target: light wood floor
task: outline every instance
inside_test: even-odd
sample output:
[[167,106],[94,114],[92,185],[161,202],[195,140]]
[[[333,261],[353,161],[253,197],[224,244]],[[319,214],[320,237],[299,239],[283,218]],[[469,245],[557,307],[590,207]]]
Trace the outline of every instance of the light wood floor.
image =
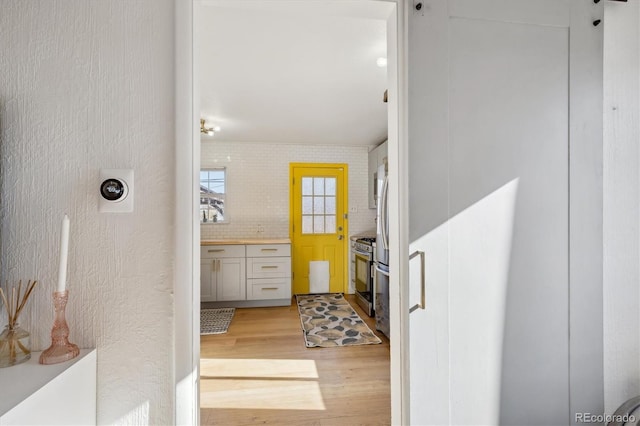
[[[237,308],[227,334],[201,336],[201,425],[253,425],[258,424],[283,425],[390,425],[389,341],[380,332],[375,333],[383,340],[383,344],[326,348],[305,348],[296,304],[289,307],[257,308]],[[375,320],[362,312],[351,296],[347,295],[348,301],[375,332]]]

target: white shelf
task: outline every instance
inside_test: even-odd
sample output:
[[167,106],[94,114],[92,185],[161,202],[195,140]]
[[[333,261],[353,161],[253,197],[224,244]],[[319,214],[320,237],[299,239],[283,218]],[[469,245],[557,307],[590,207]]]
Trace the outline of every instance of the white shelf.
[[44,421],[48,424],[95,424],[96,390],[96,349],[82,349],[79,356],[70,361],[51,365],[42,365],[38,362],[41,352],[33,352],[30,360],[21,364],[0,369],[0,425],[11,424],[40,424]]

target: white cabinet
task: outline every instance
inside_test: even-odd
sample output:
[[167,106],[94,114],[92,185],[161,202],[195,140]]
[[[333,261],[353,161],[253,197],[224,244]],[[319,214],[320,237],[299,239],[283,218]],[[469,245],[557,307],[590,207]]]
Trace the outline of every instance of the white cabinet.
[[247,278],[286,278],[291,276],[291,261],[290,257],[267,257],[265,258],[247,258]]
[[377,147],[369,152],[368,159],[368,207],[375,209],[376,207],[376,194],[377,190],[376,185],[377,174],[378,158],[378,149]]
[[290,244],[255,244],[253,245],[247,245],[247,257],[291,257],[291,248]]
[[201,247],[201,275],[200,277],[201,301],[205,302],[216,301],[243,300],[246,298],[246,274],[245,245],[219,245],[217,246],[205,246]]
[[216,301],[216,278],[214,272],[216,261],[215,259],[201,259],[200,272],[200,295],[201,301]]
[[386,141],[369,152],[368,165],[368,200],[369,208],[376,208],[377,198],[377,171],[379,166],[387,162],[388,150],[388,142]]
[[267,306],[289,305],[291,300],[291,247],[289,243],[267,244],[253,244],[201,245],[201,260],[200,293],[202,302],[215,302],[221,305],[232,307]]
[[216,289],[217,301],[244,300],[246,297],[246,284],[245,258],[222,258],[217,260]]
[[273,279],[247,279],[247,300],[285,300],[290,301],[291,297],[291,278],[277,278]]
[[291,269],[290,244],[274,244],[272,245],[257,245],[247,246],[247,300],[291,299]]

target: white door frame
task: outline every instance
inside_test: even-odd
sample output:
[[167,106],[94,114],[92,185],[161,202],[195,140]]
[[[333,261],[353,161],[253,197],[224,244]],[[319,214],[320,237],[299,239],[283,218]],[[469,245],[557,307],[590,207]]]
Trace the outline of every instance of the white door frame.
[[[175,0],[175,185],[174,270],[174,392],[175,425],[199,425],[199,309],[199,258],[198,193],[200,153],[198,105],[196,81],[194,77],[193,0]],[[391,333],[394,337],[391,341],[391,406],[392,424],[405,424],[408,420],[408,375],[407,366],[408,310],[401,307],[408,306],[408,193],[407,78],[406,56],[408,35],[406,26],[408,5],[407,0],[377,0],[396,3],[395,16],[388,21],[388,39],[395,37],[395,53],[392,44],[388,52],[389,70],[397,70],[397,99],[389,98],[389,169],[390,265],[391,281],[406,284],[396,286],[397,292],[390,292]]]
[[176,425],[190,425],[199,424],[199,321],[197,315],[199,311],[199,288],[195,286],[199,279],[199,227],[195,226],[197,222],[197,186],[200,157],[199,134],[195,118],[193,61],[193,0],[175,0],[175,61],[174,65],[175,79],[175,219],[174,232],[174,326],[173,330],[174,388],[174,420]]

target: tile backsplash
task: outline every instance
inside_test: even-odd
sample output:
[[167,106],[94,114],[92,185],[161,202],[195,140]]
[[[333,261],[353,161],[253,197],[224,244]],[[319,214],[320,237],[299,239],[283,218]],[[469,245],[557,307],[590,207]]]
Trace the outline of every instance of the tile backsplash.
[[348,163],[349,208],[358,210],[349,214],[349,235],[375,229],[375,210],[368,208],[368,146],[348,147],[338,146],[217,142],[203,142],[201,153],[201,167],[227,167],[226,208],[228,223],[201,225],[201,239],[252,238],[289,238],[289,164],[297,162],[322,163]]

